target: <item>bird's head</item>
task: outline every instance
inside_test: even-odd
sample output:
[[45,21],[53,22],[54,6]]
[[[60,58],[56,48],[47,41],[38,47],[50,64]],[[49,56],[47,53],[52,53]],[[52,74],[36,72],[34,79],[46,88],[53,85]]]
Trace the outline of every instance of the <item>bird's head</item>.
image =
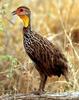
[[24,27],[28,27],[28,26],[30,23],[30,13],[31,15],[30,9],[24,6],[20,6],[22,7],[18,7],[15,11],[12,12],[13,15],[17,15],[23,20],[24,26]]

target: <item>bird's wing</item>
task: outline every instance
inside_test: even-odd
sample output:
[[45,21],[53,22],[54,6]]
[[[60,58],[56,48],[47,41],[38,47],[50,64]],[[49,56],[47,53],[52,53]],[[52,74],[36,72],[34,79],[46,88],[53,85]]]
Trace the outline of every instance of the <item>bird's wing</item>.
[[53,59],[56,58],[60,58],[64,60],[65,61],[67,61],[65,57],[61,51],[59,50],[60,49],[55,46],[57,45],[52,44],[50,41],[45,38],[44,38],[38,34],[34,32],[33,33],[33,37],[34,35],[32,42],[33,40],[34,53],[34,57],[33,55],[34,59],[35,60],[36,60],[41,64],[46,64],[47,68],[49,66],[53,66],[50,64],[53,64]]
[[67,65],[64,63],[67,63],[67,61],[65,57],[61,51],[60,52],[59,48],[55,47],[57,46],[53,44],[45,38],[44,38],[38,34],[32,31],[33,32],[29,34],[32,34],[29,36],[31,36],[28,43],[29,43],[27,46],[27,43],[25,47],[28,54],[33,61],[34,63],[35,61],[35,64],[39,67],[36,67],[36,68],[47,75],[49,75],[49,76],[53,74],[55,75],[55,74],[59,76],[60,76],[62,72],[61,70],[62,68],[64,72],[65,67],[66,68],[68,67],[63,65]]

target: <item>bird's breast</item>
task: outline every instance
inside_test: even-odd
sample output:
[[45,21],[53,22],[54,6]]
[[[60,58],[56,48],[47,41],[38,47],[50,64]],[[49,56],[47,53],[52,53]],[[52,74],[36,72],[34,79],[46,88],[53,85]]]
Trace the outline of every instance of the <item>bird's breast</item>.
[[27,35],[23,37],[23,42],[25,50],[28,54],[32,54],[34,52],[33,48],[33,44],[30,36],[28,35]]

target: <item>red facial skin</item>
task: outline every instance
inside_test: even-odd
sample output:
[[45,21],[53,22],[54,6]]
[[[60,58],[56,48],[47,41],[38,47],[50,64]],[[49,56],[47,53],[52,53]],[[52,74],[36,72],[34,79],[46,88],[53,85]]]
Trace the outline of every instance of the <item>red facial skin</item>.
[[25,15],[26,14],[26,10],[23,8],[19,8],[16,10],[16,14],[19,16]]

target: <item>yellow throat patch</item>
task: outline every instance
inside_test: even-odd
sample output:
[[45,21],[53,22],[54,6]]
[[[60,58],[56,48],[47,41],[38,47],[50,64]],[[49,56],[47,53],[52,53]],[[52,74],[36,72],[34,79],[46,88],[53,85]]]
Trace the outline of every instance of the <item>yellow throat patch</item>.
[[29,17],[27,15],[23,15],[19,17],[23,20],[24,26],[24,27],[28,27],[29,23]]

